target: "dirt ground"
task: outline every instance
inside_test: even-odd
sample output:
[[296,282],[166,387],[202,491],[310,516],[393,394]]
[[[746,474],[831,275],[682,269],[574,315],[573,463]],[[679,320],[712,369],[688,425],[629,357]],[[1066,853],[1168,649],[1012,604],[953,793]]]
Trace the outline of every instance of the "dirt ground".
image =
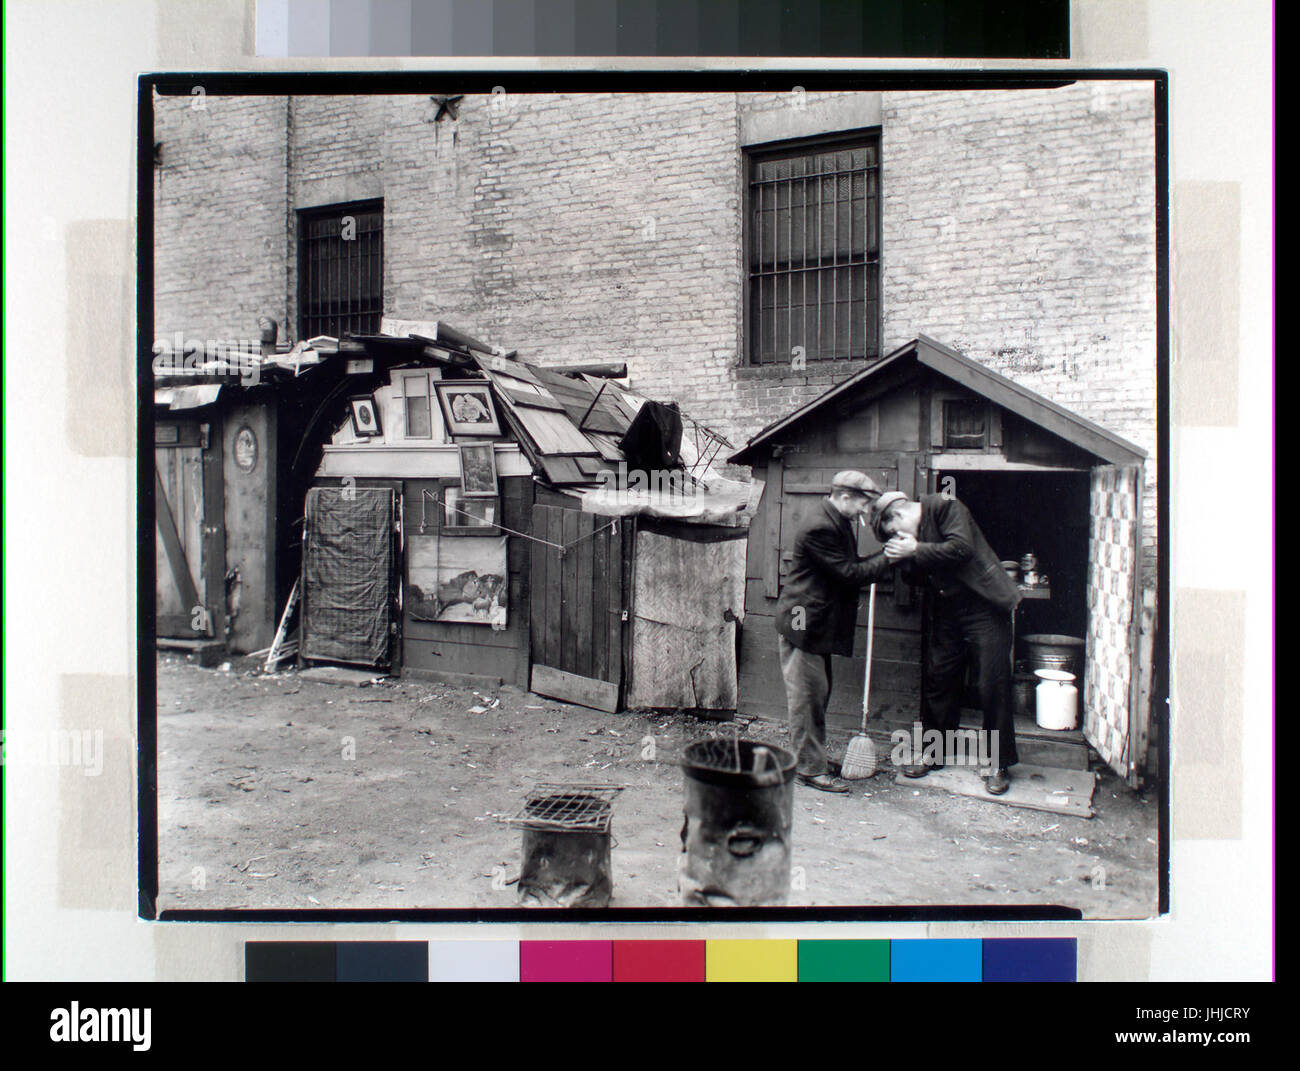
[[[516,907],[522,834],[498,820],[516,811],[535,781],[605,781],[627,786],[614,805],[613,907],[677,907],[683,772],[671,763],[643,759],[649,736],[659,760],[679,755],[685,743],[732,728],[678,713],[600,713],[504,687],[490,692],[410,680],[383,681],[361,688],[305,681],[295,672],[263,676],[248,659],[210,670],[165,653],[158,660],[159,909]],[[1148,918],[1156,909],[1156,795],[1144,798],[1103,768],[1094,797],[1095,818],[1068,817],[894,783],[892,770],[858,782],[846,797],[795,788],[793,864],[802,881],[787,901],[793,905],[1052,904],[1079,907],[1087,918]],[[756,718],[741,729],[744,738],[783,743],[786,727]],[[832,737],[832,754],[841,754],[847,737]]]

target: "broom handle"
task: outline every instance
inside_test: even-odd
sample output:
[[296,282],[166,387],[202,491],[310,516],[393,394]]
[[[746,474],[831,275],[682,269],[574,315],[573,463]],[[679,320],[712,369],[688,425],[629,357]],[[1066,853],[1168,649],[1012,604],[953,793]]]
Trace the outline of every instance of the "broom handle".
[[874,617],[876,586],[874,582],[870,585],[869,596],[868,623],[868,632],[866,652],[866,662],[864,680],[863,709],[863,732],[867,732],[867,724],[869,716],[869,698],[871,679],[874,632]]

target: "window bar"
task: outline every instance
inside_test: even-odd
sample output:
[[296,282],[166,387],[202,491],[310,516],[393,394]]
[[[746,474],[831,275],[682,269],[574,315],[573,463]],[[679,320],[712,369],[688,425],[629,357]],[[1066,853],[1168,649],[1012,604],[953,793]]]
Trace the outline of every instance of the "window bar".
[[342,289],[344,296],[344,307],[345,325],[344,330],[354,330],[356,326],[355,321],[355,307],[353,297],[353,274],[351,268],[353,242],[346,239],[341,232],[341,239],[340,248],[343,272]]
[[[763,274],[763,245],[762,241],[763,221],[763,185],[757,185],[758,208],[754,230],[756,244],[751,264],[756,264],[758,270],[754,275],[751,282],[753,290],[751,294],[751,328],[754,332],[754,347],[760,364],[764,363],[765,355],[762,344]],[[753,310],[757,310],[757,316],[753,315]],[[753,168],[758,168],[754,163]]]
[[777,328],[776,319],[776,272],[780,262],[777,258],[780,254],[781,247],[775,238],[781,227],[781,186],[776,186],[771,188],[774,196],[772,203],[772,362],[777,360],[776,348],[777,344],[776,339]]
[[[786,262],[787,274],[787,328],[786,345],[782,360],[788,365],[792,354],[793,344],[793,295],[794,273],[790,270],[793,266],[793,219],[794,215],[793,196],[795,181],[792,176],[787,188],[787,203],[788,207],[787,228],[787,258]],[[794,172],[794,162],[791,161],[791,172]]]
[[[849,262],[852,266],[855,259],[853,242],[854,234],[854,219],[853,174],[851,168],[847,180],[849,237],[847,249]],[[847,318],[848,342],[848,357],[853,357],[853,339],[852,330],[854,290],[853,281],[853,269],[850,265],[848,269],[849,275],[849,293],[848,297],[849,305],[849,314]]]
[[838,174],[831,179],[833,186],[833,206],[832,283],[831,307],[832,313],[832,358],[838,358],[838,292],[839,284],[838,237],[838,206],[839,202],[838,189]]
[[818,229],[817,258],[818,269],[817,274],[817,324],[818,358],[823,357],[825,350],[822,336],[823,310],[822,282],[824,270],[823,236],[824,222],[824,182],[819,170],[817,181],[818,199],[817,222]]

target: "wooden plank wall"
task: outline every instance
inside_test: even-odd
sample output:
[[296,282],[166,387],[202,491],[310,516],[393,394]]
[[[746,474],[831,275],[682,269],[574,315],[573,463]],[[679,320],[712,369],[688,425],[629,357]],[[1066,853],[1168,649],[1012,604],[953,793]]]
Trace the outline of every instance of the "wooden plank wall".
[[[528,676],[530,542],[518,536],[508,535],[507,549],[508,599],[507,628],[501,632],[479,624],[426,622],[412,618],[403,606],[403,668],[417,674],[430,672],[501,680],[527,688]],[[404,536],[419,535],[422,519],[426,535],[436,532],[443,522],[442,509],[421,493],[427,490],[441,500],[445,488],[458,485],[456,479],[405,480],[403,500]],[[500,524],[517,531],[530,532],[534,482],[528,477],[508,477],[500,479]],[[404,583],[407,572],[403,561]]]
[[621,545],[623,531],[632,527],[629,521],[619,521],[616,529],[609,527],[614,518],[583,512],[577,509],[549,506],[539,502],[532,509],[533,520],[528,530],[549,543],[568,546],[565,555],[544,543],[531,543],[530,552],[535,594],[531,604],[533,663],[580,677],[612,683],[617,687],[623,675],[622,634],[623,586]]

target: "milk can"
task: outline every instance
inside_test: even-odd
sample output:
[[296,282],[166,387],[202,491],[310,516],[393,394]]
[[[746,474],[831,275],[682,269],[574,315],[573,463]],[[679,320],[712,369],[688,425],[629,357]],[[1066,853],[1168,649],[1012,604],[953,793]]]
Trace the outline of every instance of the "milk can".
[[1040,679],[1036,689],[1036,721],[1040,727],[1051,730],[1073,730],[1077,725],[1078,694],[1074,674],[1058,670],[1037,669],[1034,674]]

